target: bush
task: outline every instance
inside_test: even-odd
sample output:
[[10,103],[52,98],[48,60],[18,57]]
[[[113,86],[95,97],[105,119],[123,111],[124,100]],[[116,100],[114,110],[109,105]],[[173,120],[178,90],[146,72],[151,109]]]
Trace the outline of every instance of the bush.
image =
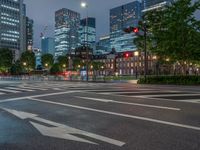
[[140,78],[138,81],[138,84],[168,84],[183,85],[200,85],[200,76],[148,76],[146,79],[146,81],[144,78]]

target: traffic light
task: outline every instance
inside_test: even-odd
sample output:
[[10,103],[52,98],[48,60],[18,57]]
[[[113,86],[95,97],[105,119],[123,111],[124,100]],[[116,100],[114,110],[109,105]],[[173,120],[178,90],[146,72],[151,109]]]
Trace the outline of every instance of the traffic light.
[[131,55],[129,52],[124,52],[123,55],[124,58],[128,58],[132,56]]
[[133,33],[131,32],[138,33],[139,32],[139,28],[137,27],[127,27],[129,28],[125,28],[123,31],[126,33]]
[[139,32],[139,28],[134,28],[133,31],[134,33],[138,33]]

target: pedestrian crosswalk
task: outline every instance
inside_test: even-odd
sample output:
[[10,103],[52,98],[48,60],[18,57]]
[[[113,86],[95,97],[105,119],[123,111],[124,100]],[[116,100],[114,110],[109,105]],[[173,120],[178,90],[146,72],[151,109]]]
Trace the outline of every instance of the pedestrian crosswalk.
[[87,83],[53,83],[41,83],[38,82],[34,83],[27,83],[15,84],[11,84],[8,86],[0,86],[0,95],[9,94],[14,94],[28,92],[46,91],[52,90],[55,91],[75,90],[80,90],[80,89],[84,90],[85,89],[93,89],[93,87],[97,87],[102,85],[101,84]]

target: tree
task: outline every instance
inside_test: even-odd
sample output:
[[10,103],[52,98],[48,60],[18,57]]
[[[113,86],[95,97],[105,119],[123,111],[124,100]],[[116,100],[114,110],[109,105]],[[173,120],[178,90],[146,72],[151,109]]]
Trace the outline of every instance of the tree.
[[43,66],[43,67],[47,68],[51,68],[54,62],[54,59],[52,54],[44,54],[44,56],[43,54],[41,58],[41,62]]
[[15,62],[16,63],[12,65],[10,69],[10,73],[13,75],[20,75],[22,73],[22,69],[23,70],[19,60]]
[[68,60],[66,56],[59,56],[57,59],[59,65],[63,67],[64,65],[67,66],[68,62]]
[[53,64],[53,65],[50,70],[51,75],[52,74],[56,74],[63,71],[62,70],[62,69],[58,63],[57,63]]
[[20,62],[24,69],[27,69],[28,72],[34,69],[36,65],[36,61],[34,52],[28,51],[26,51],[22,53],[20,60]]
[[169,58],[182,63],[185,62],[195,61],[199,61],[200,59],[200,21],[196,20],[194,14],[199,8],[200,10],[200,1],[197,1],[193,3],[192,0],[179,0],[170,6],[169,6],[165,9],[163,14],[160,14],[161,23],[156,26],[153,27],[152,30],[155,37],[156,43],[158,48],[153,51],[159,54],[165,53]]
[[[170,59],[170,62],[174,63],[175,62],[179,62],[183,66],[190,62],[196,61],[200,61],[200,21],[195,18],[194,14],[200,7],[200,1],[184,0],[178,0],[170,5],[160,9],[157,9],[147,12],[144,17],[144,20],[147,26],[147,42],[148,50],[157,55],[160,60]],[[140,49],[141,42],[145,39],[138,37],[136,44]]]
[[0,72],[7,72],[10,67],[12,66],[13,58],[13,54],[11,50],[10,49],[2,48],[0,50]]
[[87,65],[79,58],[74,58],[73,61],[73,68],[76,70],[80,69],[84,66]]

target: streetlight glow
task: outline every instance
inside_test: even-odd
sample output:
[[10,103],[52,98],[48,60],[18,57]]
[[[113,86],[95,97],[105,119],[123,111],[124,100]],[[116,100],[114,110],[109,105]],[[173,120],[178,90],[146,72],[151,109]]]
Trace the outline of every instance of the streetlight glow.
[[81,2],[81,7],[85,8],[86,6],[87,8],[87,3],[85,2]]

